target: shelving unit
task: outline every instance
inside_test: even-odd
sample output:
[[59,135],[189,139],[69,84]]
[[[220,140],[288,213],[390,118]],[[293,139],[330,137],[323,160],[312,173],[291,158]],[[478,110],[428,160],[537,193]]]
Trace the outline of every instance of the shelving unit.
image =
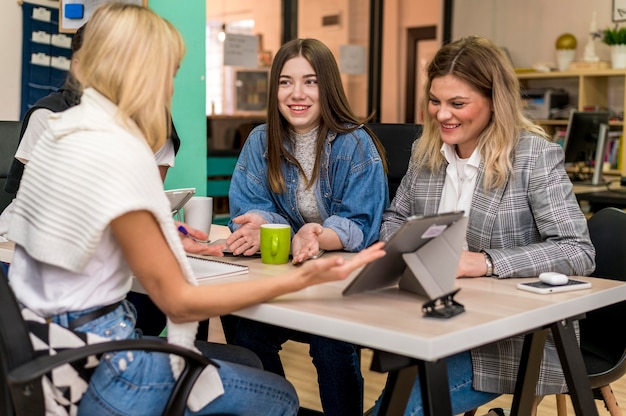
[[[623,113],[626,106],[626,95],[625,91],[626,79],[626,70],[603,69],[599,70],[575,70],[559,72],[537,72],[519,73],[518,77],[523,88],[533,89],[538,88],[564,88],[570,96],[570,104],[575,104],[577,111],[594,110],[609,110],[615,113]],[[610,121],[611,130],[619,130],[622,134],[622,139],[620,145],[620,158],[622,162],[619,170],[604,173],[626,176],[626,144],[624,140],[626,133],[624,121]],[[542,119],[534,120],[548,131],[553,132],[555,128],[561,126],[566,128],[568,119]]]
[[27,111],[35,102],[61,87],[66,79],[71,59],[71,45],[72,35],[59,33],[58,26],[59,15],[58,2],[55,7],[49,6],[48,2],[28,0],[22,4],[23,14],[23,24],[21,108],[20,120],[22,119]]

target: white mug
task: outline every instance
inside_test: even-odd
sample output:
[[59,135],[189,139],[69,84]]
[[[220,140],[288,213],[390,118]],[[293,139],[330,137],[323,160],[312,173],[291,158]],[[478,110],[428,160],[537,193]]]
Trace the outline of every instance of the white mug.
[[213,201],[212,197],[194,196],[183,206],[184,222],[191,227],[205,232],[209,235],[211,226],[213,214]]

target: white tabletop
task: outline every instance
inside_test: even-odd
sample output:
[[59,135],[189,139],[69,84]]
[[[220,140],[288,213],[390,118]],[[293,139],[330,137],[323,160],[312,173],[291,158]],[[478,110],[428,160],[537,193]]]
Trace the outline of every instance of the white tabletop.
[[[465,312],[453,318],[444,320],[423,317],[422,306],[427,299],[395,288],[347,297],[340,295],[347,282],[322,284],[288,295],[283,296],[269,302],[235,312],[235,314],[255,320],[304,331],[361,345],[429,361],[433,361],[468,349],[521,333],[613,303],[626,299],[626,283],[585,277],[578,279],[592,282],[592,289],[557,294],[541,295],[517,290],[516,284],[530,279],[512,279],[498,280],[491,278],[458,279],[457,284],[461,289],[454,299],[465,306]],[[250,265],[250,275],[215,281],[208,284],[234,280],[266,278],[271,274],[288,270],[291,266],[258,266],[259,259],[235,260]]]
[[[457,280],[457,287],[462,288],[454,299],[465,306],[465,312],[455,317],[443,320],[423,317],[422,306],[428,299],[394,288],[346,297],[340,293],[356,273],[345,281],[321,284],[273,300],[260,305],[237,311],[237,315],[264,322],[299,330],[428,361],[433,361],[468,349],[532,330],[610,304],[626,300],[626,283],[602,279],[582,277],[576,279],[592,282],[592,289],[543,295],[522,291],[516,288],[517,283],[534,279],[519,279],[469,278]],[[213,284],[250,279],[270,278],[274,275],[291,270],[293,265],[264,265],[259,258],[226,257],[225,260],[249,265],[250,274],[205,283]],[[226,230],[214,226],[212,232],[223,234]],[[351,255],[346,253],[328,253],[324,255]]]
[[[393,288],[380,291],[344,297],[340,293],[356,273],[344,281],[317,285],[235,313],[239,316],[342,340],[364,346],[424,360],[431,361],[514,335],[532,330],[610,304],[626,300],[626,283],[582,276],[577,279],[592,282],[592,289],[554,294],[543,295],[517,290],[517,283],[533,279],[518,279],[470,278],[457,280],[457,286],[461,289],[454,299],[464,305],[466,312],[446,320],[423,317],[422,309],[425,298]],[[225,257],[224,260],[249,265],[250,274],[212,280],[203,284],[217,284],[226,282],[268,278],[293,269],[292,265],[264,265],[259,258]],[[13,249],[12,243],[0,243],[0,261],[10,261]],[[211,240],[225,237],[228,233],[227,227],[212,225]],[[337,255],[350,256],[346,253],[328,253],[324,256]]]

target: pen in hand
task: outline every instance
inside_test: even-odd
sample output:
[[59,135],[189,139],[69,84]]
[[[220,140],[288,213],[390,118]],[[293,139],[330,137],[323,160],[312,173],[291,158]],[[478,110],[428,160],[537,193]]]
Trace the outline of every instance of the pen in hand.
[[205,240],[199,239],[191,235],[187,229],[182,225],[179,225],[178,227],[178,231],[187,237],[191,238],[193,240],[198,243],[206,244],[210,242],[210,240],[209,239]]

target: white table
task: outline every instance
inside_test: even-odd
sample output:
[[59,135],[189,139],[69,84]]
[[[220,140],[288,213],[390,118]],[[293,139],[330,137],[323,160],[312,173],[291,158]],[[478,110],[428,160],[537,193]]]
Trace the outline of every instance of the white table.
[[[617,302],[626,300],[626,283],[602,279],[582,277],[578,279],[592,282],[592,289],[546,295],[540,295],[516,289],[516,284],[530,279],[505,279],[481,278],[459,279],[456,284],[461,290],[454,299],[465,306],[466,312],[447,320],[424,318],[422,308],[425,298],[393,288],[347,297],[342,297],[341,292],[352,277],[345,281],[321,284],[295,293],[279,297],[269,302],[237,311],[238,316],[341,340],[374,349],[383,366],[388,366],[389,353],[394,360],[407,357],[400,367],[392,367],[387,391],[390,395],[388,414],[395,414],[404,406],[418,366],[428,415],[451,415],[445,357],[518,334],[527,334],[527,348],[520,367],[527,370],[519,378],[513,405],[513,415],[530,415],[543,345],[548,328],[554,333],[560,353],[577,415],[597,415],[581,354],[577,347],[571,321],[586,312]],[[258,258],[226,257],[228,261],[249,265],[250,274],[209,281],[204,284],[217,284],[233,281],[265,279],[292,269],[291,265],[264,265]],[[212,241],[228,234],[227,227],[213,225],[211,232]],[[0,255],[11,250],[0,243]],[[337,253],[346,257],[351,254]]]
[[[592,282],[592,289],[551,295],[539,295],[518,290],[515,285],[524,279],[495,280],[490,278],[460,279],[457,284],[461,289],[455,299],[465,306],[466,312],[447,321],[423,317],[422,305],[427,299],[393,289],[348,297],[341,297],[341,291],[345,284],[331,283],[309,288],[293,294],[280,297],[270,302],[238,311],[236,315],[255,320],[341,340],[429,363],[435,363],[448,356],[518,334],[532,333],[552,325],[562,326],[563,321],[594,309],[626,299],[626,285],[621,282],[590,278],[579,278]],[[272,273],[266,270],[270,267],[276,272],[289,266],[256,266],[257,260],[238,260],[251,266],[250,279],[263,278]],[[532,386],[530,403],[534,394],[534,382]],[[543,339],[535,340],[543,347],[544,332]],[[575,347],[580,359],[580,351]],[[575,340],[568,340],[575,345]]]
[[[408,358],[410,363],[420,367],[419,375],[423,378],[424,396],[431,394],[430,414],[437,415],[450,414],[449,397],[445,401],[441,391],[448,392],[444,358],[448,356],[518,334],[527,334],[528,356],[521,358],[529,363],[525,367],[528,374],[521,374],[513,407],[516,414],[530,414],[543,344],[549,329],[554,333],[565,360],[564,368],[569,384],[577,414],[597,414],[579,350],[576,345],[571,319],[579,317],[586,312],[626,299],[626,283],[602,279],[583,277],[577,279],[591,281],[592,289],[556,294],[542,295],[521,291],[516,288],[517,283],[533,279],[516,279],[470,278],[457,280],[457,286],[461,289],[454,299],[464,305],[466,312],[447,320],[424,318],[421,308],[426,299],[394,288],[347,297],[341,295],[342,290],[348,283],[351,277],[344,281],[323,284],[277,298],[267,303],[237,311],[238,316],[341,340],[383,352]],[[288,271],[295,266],[288,265],[265,265],[257,258],[228,257],[228,261],[250,266],[250,274],[205,283],[208,284],[268,278],[276,274]],[[415,376],[414,369],[394,369],[393,375],[405,388]],[[217,238],[223,237],[229,231],[214,226],[211,234]],[[408,392],[404,391],[404,396],[391,402],[403,403]],[[391,415],[398,410],[389,410]]]

